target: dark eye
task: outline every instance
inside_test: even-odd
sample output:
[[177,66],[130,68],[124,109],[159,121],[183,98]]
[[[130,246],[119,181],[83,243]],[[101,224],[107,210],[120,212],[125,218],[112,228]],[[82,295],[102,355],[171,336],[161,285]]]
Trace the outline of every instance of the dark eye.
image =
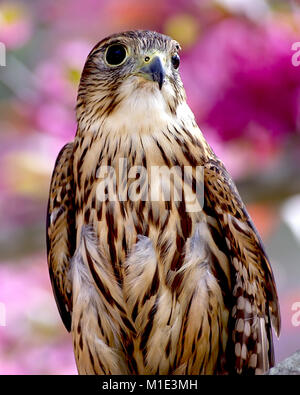
[[171,60],[174,68],[177,69],[178,69],[180,62],[180,58],[178,54],[176,54],[172,56]]
[[105,57],[106,58],[106,62],[110,65],[119,65],[125,60],[127,53],[125,48],[123,45],[115,44],[116,45],[112,45],[107,49]]

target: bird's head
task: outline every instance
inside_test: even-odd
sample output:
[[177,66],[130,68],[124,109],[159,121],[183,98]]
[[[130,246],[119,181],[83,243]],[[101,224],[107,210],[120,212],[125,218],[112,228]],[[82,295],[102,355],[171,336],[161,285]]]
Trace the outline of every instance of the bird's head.
[[94,121],[108,118],[121,128],[127,128],[126,121],[132,124],[146,124],[148,116],[153,126],[153,119],[163,117],[175,115],[178,108],[185,100],[185,94],[179,73],[179,65],[180,61],[179,54],[180,46],[176,41],[165,35],[150,31],[130,31],[113,35],[103,40],[94,47],[88,57],[82,73],[78,95],[77,112],[78,122],[89,124]]

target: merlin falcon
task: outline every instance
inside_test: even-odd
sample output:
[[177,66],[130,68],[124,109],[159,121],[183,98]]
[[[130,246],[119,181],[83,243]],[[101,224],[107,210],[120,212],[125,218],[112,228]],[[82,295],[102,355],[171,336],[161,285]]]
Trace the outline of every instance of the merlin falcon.
[[[63,323],[72,336],[75,358],[79,374],[167,375],[236,374],[247,375],[262,374],[274,364],[273,328],[278,337],[280,330],[280,311],[274,277],[260,237],[230,176],[203,136],[188,105],[179,72],[180,45],[168,36],[150,31],[130,31],[110,36],[97,44],[88,55],[80,81],[76,110],[78,127],[74,140],[63,147],[56,161],[51,181],[47,217],[47,238],[48,264],[53,291]],[[197,204],[191,204],[193,195]]]

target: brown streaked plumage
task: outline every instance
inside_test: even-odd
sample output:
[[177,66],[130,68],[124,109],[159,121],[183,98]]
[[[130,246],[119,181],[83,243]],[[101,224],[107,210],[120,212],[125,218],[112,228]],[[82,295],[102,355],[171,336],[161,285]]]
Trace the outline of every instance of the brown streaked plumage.
[[[67,144],[58,156],[51,181],[47,226],[48,261],[53,290],[64,325],[72,333],[76,363],[80,374],[260,374],[274,364],[272,325],[279,336],[280,320],[278,300],[272,271],[261,241],[231,178],[202,135],[186,102],[184,89],[177,69],[179,44],[168,37],[151,31],[133,31],[114,35],[101,41],[89,54],[81,77],[77,106],[78,127],[74,142]],[[163,187],[164,193],[170,192],[161,167],[171,170],[171,184],[182,198],[177,200],[175,192],[168,199],[150,199],[156,188]],[[203,209],[191,210],[190,197],[202,183],[204,187]],[[182,176],[186,165],[190,170],[190,184]],[[152,173],[153,166],[159,166],[162,174]],[[196,169],[201,166],[204,170],[202,178]],[[138,199],[127,198],[134,190]]]

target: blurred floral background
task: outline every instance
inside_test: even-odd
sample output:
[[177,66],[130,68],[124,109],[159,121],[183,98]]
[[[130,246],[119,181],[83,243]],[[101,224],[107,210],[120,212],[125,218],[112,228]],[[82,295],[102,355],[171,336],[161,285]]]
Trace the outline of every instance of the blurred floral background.
[[138,28],[156,30],[172,36],[182,44],[181,72],[190,105],[204,134],[233,176],[264,241],[271,260],[278,289],[282,314],[282,333],[280,339],[274,338],[277,362],[282,360],[300,347],[300,322],[295,315],[296,302],[300,301],[300,74],[294,44],[300,41],[300,4],[295,1],[233,0],[150,0],[91,0],[0,1],[0,41],[6,45],[6,66],[0,66],[0,310],[0,374],[76,374],[70,335],[64,329],[57,310],[49,281],[45,248],[45,221],[48,187],[56,156],[64,143],[72,139],[76,130],[74,106],[80,74],[87,55],[96,42],[114,32]]

